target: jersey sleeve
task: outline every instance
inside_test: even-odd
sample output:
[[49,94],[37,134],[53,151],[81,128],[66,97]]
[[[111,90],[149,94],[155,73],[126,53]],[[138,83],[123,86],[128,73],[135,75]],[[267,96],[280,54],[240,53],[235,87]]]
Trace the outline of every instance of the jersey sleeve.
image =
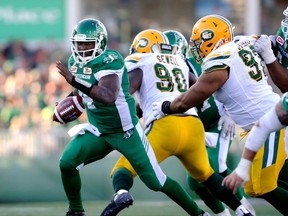
[[141,55],[137,54],[132,54],[128,56],[127,56],[124,61],[128,71],[129,72],[135,69],[140,68],[141,68]]
[[[226,49],[223,49],[223,46],[212,52],[205,58],[203,63],[202,66],[202,73],[208,73],[217,70],[226,69],[224,68],[230,67],[230,59],[231,53],[228,46]],[[233,43],[232,41],[231,43]]]

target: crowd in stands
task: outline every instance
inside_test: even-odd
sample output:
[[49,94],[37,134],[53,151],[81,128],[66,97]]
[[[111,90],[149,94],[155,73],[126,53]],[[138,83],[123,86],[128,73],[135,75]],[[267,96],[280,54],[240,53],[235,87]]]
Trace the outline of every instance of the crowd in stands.
[[0,47],[0,106],[1,110],[0,117],[0,129],[7,129],[12,132],[17,132],[31,128],[50,127],[54,124],[51,120],[54,109],[55,103],[66,96],[71,91],[71,87],[59,76],[55,64],[55,60],[67,60],[67,56],[70,53],[65,52],[63,48],[47,49],[40,47],[34,49],[30,48],[24,43],[20,41],[13,41],[4,46]]

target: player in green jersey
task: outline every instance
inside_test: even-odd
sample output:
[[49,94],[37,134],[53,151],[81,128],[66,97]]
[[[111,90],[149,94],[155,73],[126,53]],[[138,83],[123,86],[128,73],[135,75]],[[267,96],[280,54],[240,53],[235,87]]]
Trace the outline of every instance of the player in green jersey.
[[[105,26],[99,21],[94,19],[84,19],[77,24],[74,28],[72,36],[72,54],[69,59],[68,68],[59,61],[56,62],[59,74],[63,76],[69,84],[75,88],[77,92],[83,99],[89,123],[87,124],[77,125],[68,132],[72,138],[63,151],[60,161],[60,168],[62,181],[69,204],[69,208],[66,214],[68,216],[81,216],[85,215],[81,197],[81,180],[79,171],[83,166],[101,159],[114,150],[117,150],[127,158],[143,182],[153,191],[160,191],[164,193],[184,209],[189,215],[202,215],[206,213],[201,210],[185,190],[175,181],[164,174],[158,164],[153,151],[143,131],[136,113],[134,98],[129,93],[129,82],[127,70],[125,66],[123,58],[117,51],[106,49],[108,37]],[[125,203],[128,205],[133,201],[128,193],[119,193],[115,205]]]
[[269,37],[266,35],[261,35],[255,42],[255,49],[261,56],[265,62],[269,71],[271,78],[275,84],[283,93],[288,91],[288,83],[287,85],[288,79],[288,7],[283,11],[284,18],[281,22],[281,24],[276,34],[277,35],[270,35]]

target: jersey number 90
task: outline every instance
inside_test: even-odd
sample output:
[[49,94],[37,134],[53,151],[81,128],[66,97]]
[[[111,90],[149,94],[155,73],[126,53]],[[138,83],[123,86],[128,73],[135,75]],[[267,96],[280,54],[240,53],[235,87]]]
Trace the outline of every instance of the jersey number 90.
[[170,74],[169,70],[162,64],[158,63],[154,65],[155,76],[156,75],[161,81],[162,82],[157,82],[156,85],[157,89],[159,89],[162,93],[163,91],[170,92],[174,91],[175,84],[179,92],[183,92],[187,91],[187,86],[188,88],[187,81],[181,69],[177,68],[173,68]]

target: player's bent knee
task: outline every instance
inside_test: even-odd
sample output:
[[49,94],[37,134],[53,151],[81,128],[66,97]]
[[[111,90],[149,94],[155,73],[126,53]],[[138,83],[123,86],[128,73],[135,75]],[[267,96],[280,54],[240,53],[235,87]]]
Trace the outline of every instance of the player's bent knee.
[[70,163],[66,161],[61,159],[59,165],[61,173],[70,173],[74,171],[77,171],[77,169]]

